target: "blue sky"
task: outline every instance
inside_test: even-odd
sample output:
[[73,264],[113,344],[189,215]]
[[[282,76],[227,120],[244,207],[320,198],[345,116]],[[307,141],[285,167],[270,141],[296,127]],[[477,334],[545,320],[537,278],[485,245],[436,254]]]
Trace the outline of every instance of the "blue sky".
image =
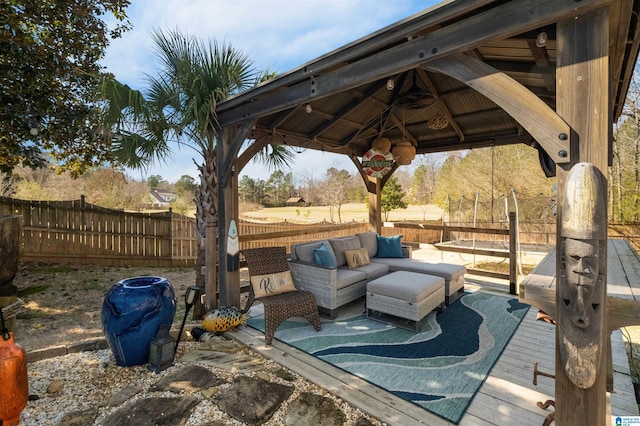
[[[150,35],[153,30],[177,30],[204,40],[212,39],[229,44],[245,53],[254,63],[256,69],[283,73],[389,25],[409,17],[440,2],[436,0],[230,0],[134,0],[127,11],[133,29],[111,43],[102,64],[120,81],[138,89],[143,88],[146,74],[155,75],[156,64]],[[344,156],[312,151],[298,155],[290,170],[297,177],[309,177],[322,178],[329,167],[344,168],[355,174],[357,168]],[[176,182],[183,174],[197,178],[198,173],[192,158],[198,158],[192,151],[176,150],[173,158],[146,171],[127,171],[134,179],[143,179],[150,175],[160,175],[169,182]],[[267,179],[271,172],[259,163],[252,162],[241,172],[253,178]]]

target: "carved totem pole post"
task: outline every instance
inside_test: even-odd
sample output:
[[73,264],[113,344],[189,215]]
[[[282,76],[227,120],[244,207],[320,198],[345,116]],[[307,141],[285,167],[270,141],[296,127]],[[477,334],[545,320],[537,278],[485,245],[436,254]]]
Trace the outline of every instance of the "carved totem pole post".
[[[604,403],[604,401],[589,401],[590,390],[596,383],[600,375],[606,375],[606,370],[601,368],[604,354],[607,349],[606,306],[607,294],[606,287],[607,219],[606,202],[606,179],[597,167],[589,163],[578,163],[572,168],[567,177],[562,208],[563,214],[560,229],[561,266],[557,287],[557,339],[561,365],[557,366],[556,375],[564,374],[571,384],[564,390],[576,393],[586,392],[583,403]],[[581,411],[579,407],[575,407],[577,416]]]

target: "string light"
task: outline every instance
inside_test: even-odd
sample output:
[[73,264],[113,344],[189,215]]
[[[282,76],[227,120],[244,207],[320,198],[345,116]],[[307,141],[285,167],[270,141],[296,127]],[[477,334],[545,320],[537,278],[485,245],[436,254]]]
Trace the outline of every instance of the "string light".
[[386,86],[387,90],[391,91],[392,90],[395,88],[395,81],[392,79],[388,79],[386,83]]
[[543,30],[539,32],[536,39],[536,43],[537,47],[541,48],[546,46],[548,40],[548,36],[547,32],[543,29]]

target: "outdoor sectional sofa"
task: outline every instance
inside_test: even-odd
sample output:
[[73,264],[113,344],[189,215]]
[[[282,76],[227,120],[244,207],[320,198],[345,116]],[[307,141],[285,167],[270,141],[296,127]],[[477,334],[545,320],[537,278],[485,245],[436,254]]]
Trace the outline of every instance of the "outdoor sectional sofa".
[[466,271],[465,266],[443,263],[433,263],[411,258],[411,247],[401,246],[401,236],[385,237],[373,232],[365,232],[351,236],[310,242],[292,245],[289,262],[292,275],[297,287],[312,292],[321,311],[328,314],[333,320],[336,316],[336,310],[341,306],[365,296],[368,282],[397,271],[405,271],[442,277],[445,281],[445,302],[448,306],[464,292],[464,275]]

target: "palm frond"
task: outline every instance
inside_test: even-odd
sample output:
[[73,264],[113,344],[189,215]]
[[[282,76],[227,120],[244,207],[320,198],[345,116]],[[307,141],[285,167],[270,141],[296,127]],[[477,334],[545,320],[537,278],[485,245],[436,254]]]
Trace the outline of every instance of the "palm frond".
[[283,168],[288,168],[290,164],[295,159],[295,152],[289,147],[284,145],[274,144],[273,143],[265,146],[265,148],[258,152],[252,161],[264,163],[269,171],[276,170]]
[[[145,89],[141,92],[113,80],[104,82],[105,124],[120,131],[112,143],[114,154],[124,166],[144,168],[155,162],[165,162],[172,154],[172,147],[186,145],[203,155],[214,150],[217,138],[216,107],[218,103],[274,75],[273,73],[257,73],[253,68],[253,63],[245,54],[229,45],[211,40],[206,43],[177,30],[167,31],[157,30],[151,33],[160,67],[157,74],[147,76]],[[285,167],[295,156],[288,148],[278,145],[270,145],[256,157],[272,168]]]

